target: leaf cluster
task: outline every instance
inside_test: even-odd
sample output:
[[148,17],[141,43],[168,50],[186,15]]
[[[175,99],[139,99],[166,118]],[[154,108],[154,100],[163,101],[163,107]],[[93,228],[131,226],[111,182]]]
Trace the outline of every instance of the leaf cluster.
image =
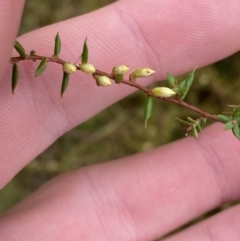
[[191,136],[195,138],[197,138],[199,133],[201,133],[202,128],[206,125],[206,118],[202,118],[202,117],[195,120],[190,117],[185,118],[188,120],[183,120],[179,118],[176,117],[177,120],[181,123],[186,126],[186,136]]
[[218,119],[225,123],[224,130],[232,130],[232,132],[236,138],[240,140],[240,106],[238,105],[227,105],[232,108],[233,108],[233,110],[230,115],[226,115],[222,114],[217,115]]
[[193,82],[194,78],[195,68],[193,71],[188,74],[187,78],[179,83],[176,77],[169,73],[167,73],[167,81],[169,85],[172,89],[174,91],[178,94],[179,98],[183,100],[186,96],[189,91],[190,88]]

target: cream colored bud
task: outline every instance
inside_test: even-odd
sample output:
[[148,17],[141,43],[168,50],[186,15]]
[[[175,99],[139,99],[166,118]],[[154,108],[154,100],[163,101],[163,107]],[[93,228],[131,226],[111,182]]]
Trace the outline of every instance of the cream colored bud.
[[149,68],[142,68],[135,70],[131,75],[133,76],[131,77],[140,78],[148,77],[154,74],[155,72],[155,71]]
[[123,75],[129,71],[129,67],[125,65],[117,65],[119,66],[115,66],[112,71],[112,74],[117,75]]
[[80,64],[79,68],[80,68],[81,71],[88,74],[92,74],[95,73],[96,69],[95,68],[92,64],[86,63],[84,64]]
[[159,97],[170,97],[176,95],[176,91],[175,93],[172,89],[165,87],[157,87],[153,89],[152,92],[154,96]]
[[74,64],[69,62],[65,62],[63,65],[63,71],[68,74],[70,74],[75,73],[77,69],[75,65]]
[[97,76],[96,80],[98,85],[101,86],[106,87],[111,85],[111,81],[110,78],[109,78],[106,76]]

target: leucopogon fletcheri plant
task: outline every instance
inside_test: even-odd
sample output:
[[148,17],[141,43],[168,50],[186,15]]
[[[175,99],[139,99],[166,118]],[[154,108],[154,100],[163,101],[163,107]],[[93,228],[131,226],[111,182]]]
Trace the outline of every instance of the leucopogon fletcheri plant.
[[52,57],[39,56],[32,50],[28,55],[20,43],[16,41],[14,46],[19,55],[19,56],[10,58],[10,62],[13,64],[12,71],[12,93],[14,94],[18,81],[18,62],[27,60],[40,61],[40,63],[35,72],[35,77],[41,76],[46,68],[48,62],[53,62],[62,65],[63,75],[61,89],[60,93],[62,98],[68,86],[70,76],[78,71],[78,70],[91,75],[98,86],[107,87],[111,86],[114,81],[117,84],[124,84],[138,89],[146,94],[146,101],[144,114],[145,128],[147,127],[147,123],[152,113],[153,101],[154,98],[184,107],[200,115],[197,119],[193,119],[190,117],[186,117],[186,120],[175,118],[185,126],[186,136],[192,136],[197,138],[202,129],[205,125],[207,120],[211,120],[225,124],[224,130],[231,130],[235,137],[240,140],[240,104],[236,105],[228,105],[232,110],[228,113],[224,113],[216,115],[206,112],[184,101],[185,98],[193,82],[194,78],[195,69],[191,72],[189,74],[186,79],[180,82],[171,74],[167,72],[167,82],[170,87],[156,87],[152,89],[149,89],[137,83],[137,78],[146,78],[154,74],[156,72],[150,68],[145,67],[136,69],[129,75],[128,79],[124,78],[130,68],[124,64],[113,67],[112,72],[109,73],[96,69],[94,65],[88,62],[88,52],[87,37],[84,42],[81,57],[81,63],[77,65],[71,62],[62,60],[59,56],[61,49],[61,40],[58,32],[55,38],[54,53]]

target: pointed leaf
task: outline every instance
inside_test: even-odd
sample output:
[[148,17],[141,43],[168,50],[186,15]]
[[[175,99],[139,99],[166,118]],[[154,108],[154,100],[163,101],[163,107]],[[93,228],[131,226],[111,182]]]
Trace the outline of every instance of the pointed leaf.
[[35,73],[35,77],[38,77],[39,76],[44,72],[46,68],[47,58],[45,58],[47,57],[43,58],[38,67]]
[[61,90],[61,96],[62,98],[63,94],[66,90],[68,86],[69,80],[69,74],[68,74],[65,72],[63,72],[63,76]]
[[230,121],[226,123],[224,129],[225,130],[229,130],[233,128],[236,124],[234,121]]
[[202,128],[199,122],[196,122],[195,128],[196,127],[198,133],[201,133],[202,129]]
[[240,107],[238,108],[233,111],[233,115],[232,116],[234,120],[235,118],[236,117],[240,117]]
[[183,90],[184,88],[186,92],[187,89],[186,84],[186,80],[184,80],[180,82],[179,85],[179,89],[183,88]]
[[84,42],[83,49],[81,57],[82,64],[84,64],[88,62],[88,50],[87,41],[87,37]]
[[194,126],[193,129],[193,137],[196,138],[198,137],[198,132],[196,128]]
[[21,57],[25,59],[26,57],[25,50],[21,44],[17,41],[15,41],[14,47]]
[[232,119],[238,122],[240,121],[240,116],[239,117],[235,117]]
[[[187,88],[183,86],[178,88],[177,87],[176,91],[181,97],[187,90]],[[179,85],[179,86],[182,85],[183,85],[183,83],[182,81]],[[182,83],[182,84],[181,85],[181,83]]]
[[179,122],[186,126],[192,126],[192,124],[191,123],[176,117],[175,117]]
[[231,120],[231,117],[226,115],[220,114],[218,115],[217,116],[217,117],[219,120],[224,122],[225,123]]
[[167,73],[167,81],[170,87],[175,88],[177,88],[178,84],[178,82],[176,78],[170,73]]
[[206,124],[207,119],[206,118],[202,118],[204,119],[201,119],[200,123],[199,123],[202,129]]
[[17,85],[18,81],[18,67],[16,63],[13,64],[12,73],[12,92],[14,95],[14,91]]
[[59,32],[58,32],[55,38],[54,54],[54,56],[57,56],[55,57],[59,56],[61,49],[61,40],[59,34]]
[[239,125],[236,124],[232,129],[233,134],[240,140],[240,129]]
[[145,129],[147,126],[147,122],[150,117],[152,112],[153,100],[153,96],[147,96],[147,99],[145,107],[144,115],[145,125]]
[[191,123],[196,124],[197,121],[191,118],[192,117],[187,117],[187,120]]
[[187,88],[186,89],[183,93],[180,94],[180,98],[183,99],[185,98],[193,82],[195,69],[188,75],[187,79],[181,82],[180,81],[179,88],[179,89],[183,88]]

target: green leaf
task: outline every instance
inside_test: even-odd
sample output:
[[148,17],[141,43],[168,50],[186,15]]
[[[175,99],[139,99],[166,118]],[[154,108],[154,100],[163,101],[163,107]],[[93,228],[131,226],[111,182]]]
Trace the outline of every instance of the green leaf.
[[225,123],[230,121],[231,119],[231,117],[226,115],[220,114],[218,115],[217,116],[217,117],[219,120],[224,122]]
[[240,140],[240,129],[239,125],[236,124],[232,129],[233,134]]
[[84,64],[88,62],[88,50],[87,41],[87,37],[84,42],[83,49],[81,57],[82,64]]
[[55,38],[54,54],[54,56],[59,56],[61,49],[61,40],[58,32]]
[[46,68],[47,58],[45,58],[47,57],[43,58],[38,67],[35,73],[35,77],[38,77],[39,76],[44,72]]
[[187,119],[190,123],[195,124],[198,122],[190,117],[187,117]]
[[240,117],[240,107],[234,110],[232,116],[234,120],[235,118],[236,117]]
[[202,129],[206,124],[207,120],[208,119],[204,118],[202,119],[201,119],[200,123],[199,123]]
[[191,123],[181,119],[177,117],[175,117],[179,122],[186,126],[192,126],[192,124]]
[[197,121],[195,126],[199,134],[200,132],[201,134],[202,129],[200,123],[198,122]]
[[150,117],[152,112],[153,100],[153,96],[147,96],[147,99],[145,107],[144,115],[145,125],[145,129],[147,126],[147,122]]
[[13,64],[12,73],[12,92],[14,95],[14,91],[17,85],[18,81],[18,67],[16,63]]
[[201,125],[198,123],[196,126],[196,128],[199,134],[200,132],[201,134],[202,129]]
[[14,47],[21,57],[25,59],[26,57],[25,50],[21,44],[17,41],[15,41]]
[[170,87],[175,88],[179,87],[178,86],[178,82],[176,78],[170,73],[167,73],[167,81]]
[[230,121],[226,123],[224,129],[225,130],[229,130],[233,128],[236,124],[234,121]]
[[179,83],[179,88],[187,88],[186,81],[186,79],[182,81]]
[[232,119],[238,122],[240,121],[240,116],[239,117],[235,117]]
[[198,132],[199,133],[201,133],[203,127],[205,126],[206,122],[206,118],[201,119],[199,120],[200,119],[196,120],[196,124],[195,125]]
[[196,138],[198,137],[198,132],[196,128],[194,126],[193,129],[193,137]]
[[69,80],[69,74],[68,74],[65,72],[63,72],[63,76],[61,90],[61,97],[63,97],[63,94],[66,90],[68,86]]
[[187,86],[189,90],[193,82],[194,78],[195,69],[191,72],[190,72],[186,80]]
[[182,93],[180,93],[180,99],[184,99],[186,96],[193,82],[194,77],[195,69],[191,72],[190,72],[186,80],[185,80],[181,82],[180,81],[179,88],[179,89],[186,88],[184,92]]
[[[180,96],[184,94],[187,90],[187,88],[185,87],[180,87],[175,90],[174,91],[178,93]],[[182,81],[180,84],[183,83]],[[180,85],[179,84],[179,86],[180,86]]]
[[115,76],[115,82],[116,84],[120,84],[122,79],[123,79],[123,74],[119,74]]

